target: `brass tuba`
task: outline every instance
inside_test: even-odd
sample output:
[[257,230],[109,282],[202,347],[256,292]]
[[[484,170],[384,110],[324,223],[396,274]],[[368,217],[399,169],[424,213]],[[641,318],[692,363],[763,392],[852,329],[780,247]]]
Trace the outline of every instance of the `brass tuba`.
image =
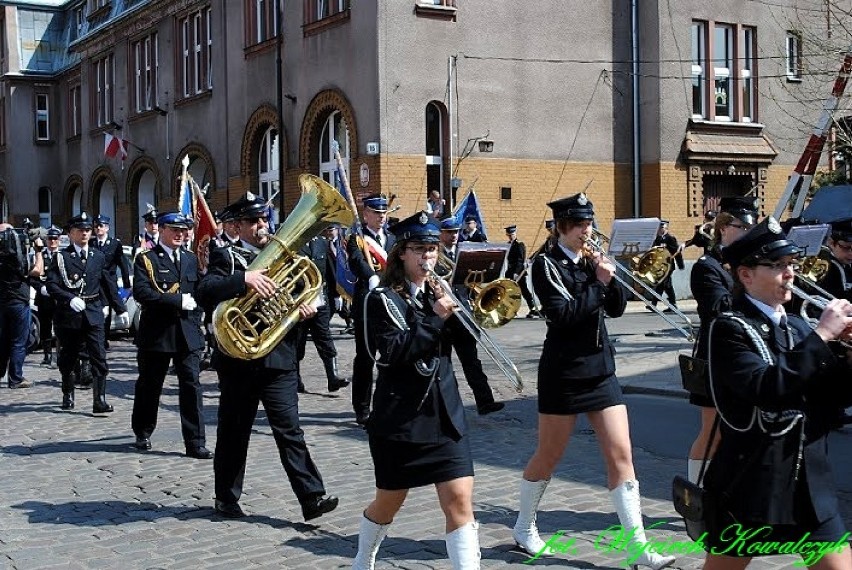
[[666,279],[670,274],[672,270],[672,255],[665,246],[655,246],[643,254],[635,256],[630,259],[630,268],[635,277],[641,280],[651,287],[656,287]]
[[347,202],[339,192],[321,179],[310,174],[301,174],[298,181],[303,195],[266,246],[249,266],[248,270],[268,269],[267,276],[276,282],[276,293],[266,300],[253,291],[241,297],[220,303],[213,313],[214,334],[221,350],[233,358],[248,360],[262,358],[271,352],[299,320],[299,305],[312,303],[321,292],[322,277],[316,265],[308,258],[296,253],[307,243],[333,222],[349,227],[353,223],[354,215]]

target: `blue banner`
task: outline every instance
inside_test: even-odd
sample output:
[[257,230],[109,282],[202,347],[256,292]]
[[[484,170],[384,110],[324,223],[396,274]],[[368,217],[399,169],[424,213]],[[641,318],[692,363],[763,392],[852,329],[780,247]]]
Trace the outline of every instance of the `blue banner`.
[[473,217],[477,222],[479,230],[483,235],[487,236],[488,234],[486,226],[479,204],[474,191],[470,190],[466,196],[457,204],[453,214],[454,221],[463,227],[466,219]]

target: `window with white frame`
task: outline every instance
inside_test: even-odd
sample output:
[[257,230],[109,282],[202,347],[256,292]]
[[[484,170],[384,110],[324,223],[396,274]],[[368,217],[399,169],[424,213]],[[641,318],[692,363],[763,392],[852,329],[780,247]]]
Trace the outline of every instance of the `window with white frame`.
[[304,12],[305,24],[316,22],[347,11],[350,6],[350,0],[305,0],[305,10]]
[[35,98],[35,133],[37,141],[46,141],[50,140],[50,121],[49,94],[45,93],[36,93]]
[[73,85],[69,86],[68,97],[68,107],[67,111],[68,123],[68,136],[73,137],[82,134],[82,120],[81,97],[81,85],[78,83]]
[[335,172],[337,167],[334,155],[334,142],[338,143],[342,161],[349,180],[349,160],[350,154],[348,128],[339,111],[333,111],[325,122],[320,139],[319,155],[320,177],[330,184],[335,186]]
[[90,11],[93,12],[109,4],[110,4],[111,0],[89,0],[89,4],[91,9]]
[[114,113],[113,88],[114,84],[114,57],[112,53],[104,57],[97,60],[93,64],[93,68],[95,79],[95,88],[93,92],[94,101],[95,119],[96,126],[101,127],[106,125],[113,121]]
[[430,102],[427,106],[425,112],[425,135],[426,167],[427,197],[432,191],[436,191],[443,197],[444,162],[443,151],[444,146],[443,125],[443,114],[442,109],[436,102]]
[[691,56],[692,118],[712,121],[757,122],[757,96],[758,88],[756,71],[757,53],[756,28],[741,25],[713,23],[702,21],[693,21],[691,27]]
[[259,44],[276,37],[278,28],[278,21],[280,14],[280,0],[246,0],[246,9],[248,16],[246,19],[247,24],[246,37],[246,45],[249,46]]
[[72,16],[73,18],[71,33],[71,39],[74,40],[82,36],[84,32],[86,20],[86,5],[82,5],[73,10]]
[[189,97],[200,94],[212,89],[212,15],[211,8],[207,7],[179,19],[178,24],[180,43],[180,70],[182,97]]
[[277,193],[279,186],[279,148],[278,150],[279,139],[277,129],[273,128],[269,128],[264,135],[261,146],[258,158],[258,195],[267,200],[272,199]]
[[802,40],[801,36],[798,32],[788,31],[786,37],[786,53],[785,62],[787,79],[800,80],[802,77],[802,64],[801,60],[802,50]]
[[154,109],[157,105],[159,59],[158,48],[158,34],[155,32],[131,44],[132,49],[134,69],[133,76],[133,87],[134,109],[138,113]]
[[51,192],[48,187],[40,187],[38,191],[39,219],[39,225],[43,228],[49,228],[52,223],[52,203]]

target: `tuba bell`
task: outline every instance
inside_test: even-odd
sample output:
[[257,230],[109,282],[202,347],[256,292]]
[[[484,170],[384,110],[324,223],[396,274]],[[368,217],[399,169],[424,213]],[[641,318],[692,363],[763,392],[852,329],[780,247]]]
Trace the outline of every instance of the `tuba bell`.
[[630,265],[631,271],[634,275],[652,288],[657,286],[661,283],[668,277],[672,270],[672,255],[665,246],[655,246],[643,254],[635,256],[630,259]]
[[320,178],[303,173],[298,180],[303,195],[269,242],[249,266],[248,270],[268,269],[267,276],[276,283],[276,291],[272,297],[264,299],[253,290],[241,297],[220,303],[213,313],[213,330],[220,349],[233,358],[248,360],[262,358],[271,352],[300,319],[298,306],[312,303],[319,296],[322,286],[322,275],[312,261],[296,252],[329,225],[335,223],[350,227],[354,220],[354,214],[340,193]]

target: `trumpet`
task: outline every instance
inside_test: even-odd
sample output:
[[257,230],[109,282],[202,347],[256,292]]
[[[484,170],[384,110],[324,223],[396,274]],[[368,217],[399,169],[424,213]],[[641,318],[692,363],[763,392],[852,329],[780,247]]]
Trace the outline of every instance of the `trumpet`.
[[[815,329],[817,325],[818,321],[808,316],[807,311],[808,305],[812,305],[821,310],[824,310],[830,301],[837,298],[825,291],[826,296],[816,296],[808,294],[800,288],[796,286],[791,282],[786,282],[784,287],[791,291],[790,292],[804,301],[800,310],[800,315],[811,328]],[[852,350],[852,342],[836,339],[839,344],[845,348]],[[852,332],[848,328],[844,334],[848,335]]]
[[[667,301],[632,270],[628,268],[613,258],[609,258],[616,268],[628,276],[647,293],[663,304],[683,321],[682,326],[651,304],[650,300],[640,293],[624,278],[616,272],[613,277],[617,281],[654,312],[675,328],[691,342],[695,341],[694,332],[694,325],[690,319],[676,307],[672,305]],[[585,238],[585,255],[590,256],[597,254],[605,257],[606,253],[600,242],[592,238]],[[604,236],[600,240],[604,242],[609,240]],[[596,229],[596,235],[603,236]]]
[[523,380],[516,366],[482,326],[478,324],[477,320],[454,293],[450,285],[435,272],[433,264],[427,261],[420,266],[426,271],[429,281],[433,288],[437,288],[454,303],[453,312],[464,327],[484,350],[510,382],[518,393],[522,393],[523,385]]

